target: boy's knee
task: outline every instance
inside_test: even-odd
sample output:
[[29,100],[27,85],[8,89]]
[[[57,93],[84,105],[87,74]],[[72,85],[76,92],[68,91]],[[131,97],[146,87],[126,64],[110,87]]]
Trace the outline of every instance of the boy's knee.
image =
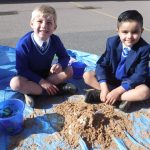
[[150,98],[150,89],[145,85],[144,85],[141,90],[141,92],[143,99],[147,99]]
[[89,78],[89,73],[88,72],[84,72],[83,77],[85,79]]
[[23,85],[22,85],[20,77],[16,76],[17,77],[13,77],[10,82],[10,86],[12,90],[16,91],[20,89]]
[[90,72],[84,72],[83,77],[84,81],[86,82],[86,81],[91,79],[92,75],[92,73]]
[[67,79],[71,78],[73,75],[73,70],[71,66],[68,66],[65,71],[67,76]]
[[146,85],[145,92],[145,99],[146,99],[150,98],[150,90]]

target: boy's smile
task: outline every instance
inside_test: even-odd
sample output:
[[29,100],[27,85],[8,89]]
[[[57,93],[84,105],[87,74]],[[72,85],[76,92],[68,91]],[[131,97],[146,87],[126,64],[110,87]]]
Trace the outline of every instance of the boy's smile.
[[54,21],[53,16],[38,16],[33,20],[32,20],[30,24],[34,32],[40,40],[46,41],[49,37],[51,35],[52,35],[56,28],[56,25]]
[[134,21],[128,21],[126,22],[122,22],[119,27],[118,29],[118,33],[123,44],[128,47],[131,47],[138,42],[144,29],[142,28],[138,22]]

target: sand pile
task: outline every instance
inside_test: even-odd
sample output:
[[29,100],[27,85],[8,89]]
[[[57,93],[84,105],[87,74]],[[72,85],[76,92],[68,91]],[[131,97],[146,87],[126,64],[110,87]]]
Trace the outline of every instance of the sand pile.
[[79,144],[79,137],[83,137],[82,138],[85,142],[89,148],[93,146],[98,144],[102,145],[103,150],[108,148],[114,144],[112,140],[113,137],[125,138],[124,130],[129,130],[127,131],[132,132],[130,128],[132,123],[129,120],[127,115],[122,115],[124,114],[119,111],[115,111],[113,107],[108,105],[103,104],[87,104],[80,100],[78,101],[67,101],[63,103],[58,105],[55,109],[56,113],[63,115],[65,119],[63,128],[60,132],[61,136],[63,136],[66,141],[73,147],[71,148],[75,148],[80,145]]

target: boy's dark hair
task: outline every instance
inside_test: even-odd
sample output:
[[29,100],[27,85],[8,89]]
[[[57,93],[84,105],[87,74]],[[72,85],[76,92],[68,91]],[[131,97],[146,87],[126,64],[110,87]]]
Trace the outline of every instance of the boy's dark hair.
[[143,26],[143,18],[141,14],[136,10],[128,10],[124,12],[119,15],[117,23],[117,27],[119,28],[120,24],[123,22],[130,21],[134,21],[138,22],[141,26],[142,28]]

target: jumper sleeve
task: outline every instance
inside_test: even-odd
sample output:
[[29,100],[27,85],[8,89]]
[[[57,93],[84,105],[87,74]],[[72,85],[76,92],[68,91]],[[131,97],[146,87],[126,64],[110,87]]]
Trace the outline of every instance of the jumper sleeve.
[[131,87],[129,83],[125,82],[121,83],[121,86],[127,91],[131,89]]
[[107,80],[110,74],[109,73],[111,68],[110,63],[110,50],[109,45],[107,40],[106,49],[105,53],[101,56],[97,62],[96,69],[96,77],[98,81],[99,82],[103,81],[107,82]]
[[18,43],[16,47],[16,67],[18,74],[19,75],[24,77],[28,79],[37,83],[39,83],[39,81],[43,78],[41,77],[40,76],[36,74],[32,71],[31,70],[29,66],[28,55],[27,50],[28,52],[28,49],[25,45]]
[[57,37],[56,42],[57,42],[56,45],[56,50],[57,48],[56,54],[58,58],[58,62],[62,67],[64,69],[67,67],[70,59],[70,57],[67,52],[63,44],[59,38],[60,37]]

